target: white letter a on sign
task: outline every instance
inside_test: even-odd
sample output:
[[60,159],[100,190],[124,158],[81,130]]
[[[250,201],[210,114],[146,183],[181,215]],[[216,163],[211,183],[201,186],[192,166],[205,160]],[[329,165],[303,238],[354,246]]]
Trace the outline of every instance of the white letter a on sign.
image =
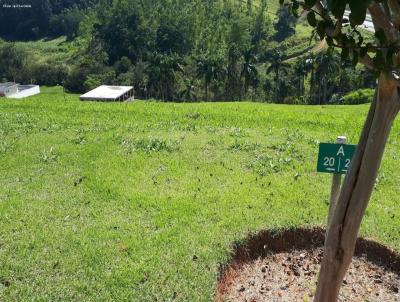
[[342,146],[341,146],[338,151],[337,156],[341,155],[344,156],[345,155],[344,151],[344,147]]

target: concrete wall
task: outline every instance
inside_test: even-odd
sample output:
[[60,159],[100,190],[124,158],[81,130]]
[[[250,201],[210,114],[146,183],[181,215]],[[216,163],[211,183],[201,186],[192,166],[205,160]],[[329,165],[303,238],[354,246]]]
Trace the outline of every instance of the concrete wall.
[[8,96],[18,93],[18,85],[16,84],[17,85],[7,86],[0,87],[0,96],[10,97]]
[[23,98],[35,95],[40,93],[40,87],[37,85],[19,85],[18,87],[18,91],[14,94],[8,96],[8,98],[20,99]]

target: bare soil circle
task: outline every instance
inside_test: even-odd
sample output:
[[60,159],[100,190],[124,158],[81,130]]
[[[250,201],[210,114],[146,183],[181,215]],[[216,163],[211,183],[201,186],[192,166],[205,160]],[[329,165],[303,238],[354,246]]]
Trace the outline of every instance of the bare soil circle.
[[[295,229],[280,231],[264,231],[247,239],[244,243],[234,246],[231,261],[226,267],[221,268],[215,301],[220,302],[276,302],[280,301],[297,302],[313,301],[319,269],[323,254],[323,247],[325,230],[318,228],[312,229]],[[360,237],[357,242],[355,254],[351,265],[342,285],[339,301],[360,302],[368,301],[373,302],[400,302],[400,255],[388,248],[378,243]]]

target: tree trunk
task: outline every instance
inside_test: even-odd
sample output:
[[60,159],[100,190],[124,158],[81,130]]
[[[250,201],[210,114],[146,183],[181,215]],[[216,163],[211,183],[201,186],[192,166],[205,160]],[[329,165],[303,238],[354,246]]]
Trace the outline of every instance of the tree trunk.
[[205,81],[205,94],[206,102],[208,102],[208,89],[209,91],[208,86],[209,86],[207,81]]
[[340,288],[353,255],[358,232],[374,186],[378,171],[392,124],[400,108],[400,102],[396,80],[386,74],[381,74],[377,93],[372,104],[349,172],[345,179],[333,217],[327,231],[325,242],[324,257],[322,263],[314,302],[337,302]]
[[314,85],[315,85],[314,70],[314,69],[311,70],[311,74],[310,91],[310,101],[309,99],[310,104],[313,104],[314,102],[314,95],[313,97],[315,88]]
[[279,83],[279,70],[280,69],[276,68],[275,85],[275,102],[280,103],[280,100],[278,100]]

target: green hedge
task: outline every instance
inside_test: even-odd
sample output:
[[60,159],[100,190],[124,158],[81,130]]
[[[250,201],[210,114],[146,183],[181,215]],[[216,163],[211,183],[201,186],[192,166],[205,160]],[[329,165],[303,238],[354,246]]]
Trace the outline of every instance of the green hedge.
[[360,89],[349,93],[342,97],[341,102],[345,105],[352,105],[368,103],[372,101],[374,94],[375,90],[373,89]]

